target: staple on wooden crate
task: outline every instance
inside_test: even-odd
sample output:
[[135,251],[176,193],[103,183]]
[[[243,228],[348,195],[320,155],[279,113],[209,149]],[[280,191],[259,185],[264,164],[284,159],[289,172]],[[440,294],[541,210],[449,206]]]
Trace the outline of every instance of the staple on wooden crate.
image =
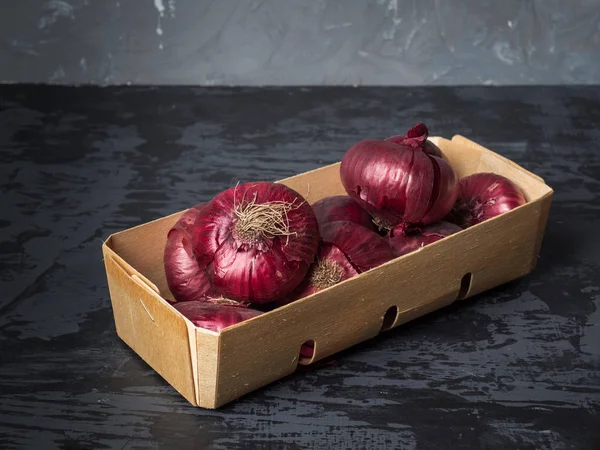
[[155,319],[154,318],[144,303],[142,299],[138,297],[138,300],[141,304],[143,308],[149,317],[152,321],[152,322],[156,323]]

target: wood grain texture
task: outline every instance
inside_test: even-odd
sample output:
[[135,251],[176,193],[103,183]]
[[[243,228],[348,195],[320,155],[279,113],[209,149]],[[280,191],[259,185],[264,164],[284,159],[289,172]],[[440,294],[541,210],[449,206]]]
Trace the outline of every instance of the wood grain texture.
[[115,261],[110,252],[105,249],[104,253],[107,276],[112,303],[115,325],[118,336],[152,367],[192,404],[196,404],[196,383],[194,379],[190,351],[189,335],[186,320],[172,308],[152,289],[135,275],[131,276]]
[[[3,204],[0,245],[0,441],[5,448],[158,448],[261,449],[380,448],[595,449],[600,445],[600,347],[600,241],[596,235],[600,224],[600,154],[596,150],[600,137],[600,91],[597,87],[344,89],[60,88],[4,85],[0,90],[0,180]],[[100,246],[108,235],[182,210],[239,181],[280,179],[339,161],[347,147],[366,136],[383,137],[403,131],[423,119],[435,135],[463,134],[538,174],[556,190],[536,270],[532,274],[388,332],[335,357],[335,364],[295,374],[215,411],[194,408],[118,339],[115,331]]]

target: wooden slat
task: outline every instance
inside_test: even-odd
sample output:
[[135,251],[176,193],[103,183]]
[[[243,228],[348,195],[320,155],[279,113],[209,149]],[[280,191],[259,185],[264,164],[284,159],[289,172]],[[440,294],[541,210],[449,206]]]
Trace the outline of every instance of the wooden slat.
[[112,250],[105,245],[103,251],[117,335],[184,397],[192,404],[196,405],[195,382],[193,376],[188,329],[185,318],[149,287],[133,279],[122,266],[115,261]]

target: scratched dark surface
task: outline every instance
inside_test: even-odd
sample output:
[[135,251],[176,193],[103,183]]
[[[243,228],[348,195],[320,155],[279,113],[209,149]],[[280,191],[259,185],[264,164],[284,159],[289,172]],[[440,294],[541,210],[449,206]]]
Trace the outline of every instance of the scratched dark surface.
[[[0,86],[0,181],[2,202],[0,220],[0,449],[206,448],[213,449],[403,448],[408,449],[600,449],[600,150],[600,91],[599,87],[489,88],[273,88],[269,89],[153,88],[72,88],[18,86]],[[418,120],[425,120],[433,134],[449,137],[455,132],[471,137],[544,177],[556,192],[538,267],[529,276],[419,320],[337,355],[335,364],[307,373],[297,373],[215,411],[193,408],[119,340],[115,332],[100,247],[108,234],[190,207],[238,181],[282,178],[340,160],[347,147],[365,137],[382,137],[401,132]]]

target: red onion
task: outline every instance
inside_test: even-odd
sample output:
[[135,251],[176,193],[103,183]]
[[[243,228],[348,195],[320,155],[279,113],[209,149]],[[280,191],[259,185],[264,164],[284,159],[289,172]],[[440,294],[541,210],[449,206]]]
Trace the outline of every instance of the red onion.
[[403,144],[415,148],[422,147],[424,152],[432,156],[435,156],[439,158],[443,158],[443,154],[437,145],[427,139],[428,135],[428,130],[424,123],[419,123],[409,130],[405,136],[397,135],[386,138],[385,140],[393,142],[397,144]]
[[197,217],[194,227],[194,252],[201,267],[206,268],[214,287],[225,296],[234,300],[255,303],[267,303],[284,297],[293,291],[304,278],[316,254],[319,243],[319,232],[316,218],[311,207],[300,194],[283,184],[267,182],[258,182],[238,185],[221,193],[211,200]]
[[164,268],[168,286],[175,300],[179,302],[198,300],[211,291],[211,285],[206,273],[198,264],[193,253],[193,240],[192,233],[193,225],[199,213],[205,206],[204,202],[191,208],[184,213],[170,230],[167,236],[167,240],[164,251]]
[[306,344],[306,343],[301,346],[300,353],[301,356],[308,359],[312,358],[314,354],[314,343],[310,342],[312,343]]
[[462,228],[452,223],[442,221],[432,225],[420,229],[416,229],[406,232],[402,229],[396,230],[392,230],[388,238],[389,242],[397,257],[401,256],[421,248],[429,244],[462,230]]
[[509,211],[527,202],[520,189],[510,180],[500,175],[493,173],[476,173],[460,180],[460,196],[447,220],[466,228]]
[[423,145],[418,145],[427,135],[425,126],[422,134],[401,143],[379,140],[366,140],[358,143],[349,149],[342,161],[340,170],[341,180],[348,194],[373,216],[382,228],[392,228],[399,225],[409,228],[413,226],[423,226],[437,222],[447,215],[455,203],[459,190],[458,178],[448,163],[444,159],[425,153]]
[[195,301],[191,302],[175,303],[173,306],[196,326],[218,332],[222,329],[257,316],[262,314],[262,312],[247,308],[242,308],[225,304],[210,303],[202,301]]
[[375,231],[376,227],[370,214],[348,196],[344,195],[326,197],[316,202],[312,206],[320,227],[329,222],[340,221],[348,221],[353,222]]
[[367,229],[355,223],[347,221],[340,221],[327,223],[322,227],[321,236],[324,243],[331,244],[339,249],[358,273],[364,272],[387,262],[394,258],[394,254],[388,242],[382,237],[373,231]]
[[322,228],[322,243],[316,260],[312,265],[305,279],[292,294],[275,302],[275,307],[279,307],[313,294],[382,264],[394,258],[395,256],[388,242],[375,232],[367,229],[353,222],[345,221],[325,223]]
[[306,297],[359,274],[357,272],[343,252],[337,247],[331,244],[324,243],[321,246],[315,262],[312,265],[305,280],[301,283],[297,290],[288,298],[277,303],[277,306],[281,306],[294,300]]

